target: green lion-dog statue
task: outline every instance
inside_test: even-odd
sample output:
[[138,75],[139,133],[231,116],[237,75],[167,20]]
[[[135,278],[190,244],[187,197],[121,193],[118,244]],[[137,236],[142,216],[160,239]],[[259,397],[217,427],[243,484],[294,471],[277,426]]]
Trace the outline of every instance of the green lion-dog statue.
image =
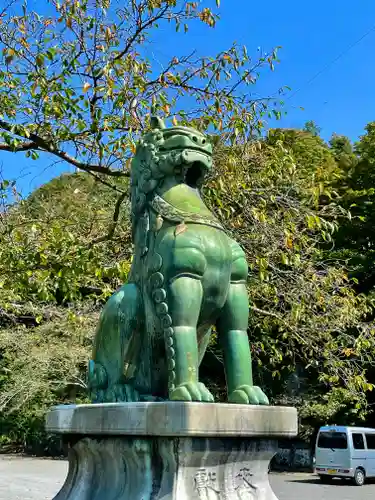
[[267,405],[268,399],[261,389],[253,385],[250,348],[247,334],[249,307],[246,285],[248,268],[244,252],[236,242],[227,235],[220,223],[203,202],[199,190],[206,173],[212,168],[212,147],[204,135],[191,128],[179,126],[166,128],[161,118],[151,118],[151,129],[138,144],[131,168],[131,213],[134,254],[129,279],[107,302],[102,312],[95,338],[92,359],[89,363],[88,384],[92,401],[98,403],[102,402],[162,400],[214,402],[213,396],[199,379],[199,367],[210,339],[212,326],[215,325],[222,348],[229,403]]

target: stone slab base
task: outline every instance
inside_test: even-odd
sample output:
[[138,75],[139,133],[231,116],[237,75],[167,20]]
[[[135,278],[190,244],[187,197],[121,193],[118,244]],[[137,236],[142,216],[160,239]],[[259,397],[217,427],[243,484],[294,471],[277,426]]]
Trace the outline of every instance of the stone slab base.
[[108,437],[99,439],[87,437],[77,440],[70,450],[68,477],[62,489],[54,500],[241,500],[277,500],[268,482],[268,464],[277,450],[277,441],[252,438],[158,438],[139,439],[124,437]]
[[277,438],[294,437],[297,433],[297,414],[294,408],[260,407],[215,404],[166,402],[162,403],[124,403],[97,405],[61,406],[55,408],[47,415],[47,431],[63,435],[70,445],[69,472],[65,484],[54,500],[277,500],[268,482],[268,466],[277,449]]

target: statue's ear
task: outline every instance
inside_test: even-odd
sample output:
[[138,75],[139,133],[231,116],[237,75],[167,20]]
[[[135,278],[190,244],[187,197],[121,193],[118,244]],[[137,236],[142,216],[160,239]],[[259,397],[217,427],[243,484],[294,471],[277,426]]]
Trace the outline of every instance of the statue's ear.
[[150,125],[151,125],[151,129],[158,129],[162,130],[166,128],[164,121],[159,117],[157,116],[151,116]]

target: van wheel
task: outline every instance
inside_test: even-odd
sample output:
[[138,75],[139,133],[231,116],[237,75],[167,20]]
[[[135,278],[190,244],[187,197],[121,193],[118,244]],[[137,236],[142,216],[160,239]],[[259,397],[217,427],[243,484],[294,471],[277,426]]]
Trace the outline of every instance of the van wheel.
[[357,486],[363,486],[365,482],[365,474],[364,470],[357,468],[359,469],[356,469],[353,479],[353,483]]
[[319,477],[321,481],[325,484],[327,484],[331,483],[333,478],[331,477],[333,476],[324,475],[320,475]]

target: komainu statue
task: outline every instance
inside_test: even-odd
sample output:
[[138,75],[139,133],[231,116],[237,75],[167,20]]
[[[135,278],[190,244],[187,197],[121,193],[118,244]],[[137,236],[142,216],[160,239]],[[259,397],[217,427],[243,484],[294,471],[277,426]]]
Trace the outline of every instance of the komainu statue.
[[93,402],[168,400],[213,402],[213,396],[199,379],[199,367],[210,339],[212,326],[215,325],[222,348],[229,402],[243,404],[268,404],[268,399],[259,387],[253,386],[250,348],[247,334],[249,307],[246,285],[248,268],[244,252],[236,242],[227,235],[219,221],[204,204],[200,195],[200,185],[212,167],[212,147],[205,136],[191,128],[179,126],[167,128],[160,118],[151,118],[151,129],[139,143],[131,167],[131,216],[134,253],[129,279],[107,302],[102,312],[95,338],[92,359],[89,363],[88,384]]

